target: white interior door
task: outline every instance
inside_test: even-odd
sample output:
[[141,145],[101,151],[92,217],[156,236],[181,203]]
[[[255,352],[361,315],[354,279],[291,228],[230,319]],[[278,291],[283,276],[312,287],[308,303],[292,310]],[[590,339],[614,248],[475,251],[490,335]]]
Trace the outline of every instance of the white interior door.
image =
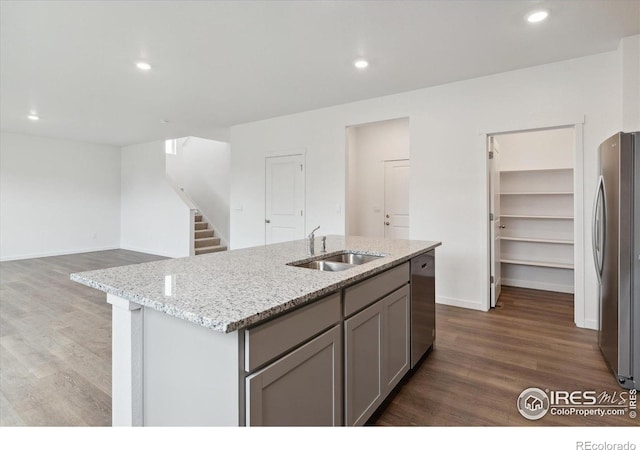
[[490,270],[491,280],[490,287],[491,307],[495,307],[501,291],[501,273],[500,240],[502,227],[500,213],[500,195],[501,191],[500,184],[500,155],[498,143],[494,137],[489,137],[489,156],[490,178],[490,212],[491,246],[491,252]]
[[289,241],[304,238],[305,218],[305,170],[303,154],[277,157],[266,157],[265,162],[266,177],[265,196],[265,244]]
[[385,179],[384,184],[385,198],[384,237],[392,239],[409,239],[409,177],[410,169],[409,160],[398,160],[396,161],[385,161]]

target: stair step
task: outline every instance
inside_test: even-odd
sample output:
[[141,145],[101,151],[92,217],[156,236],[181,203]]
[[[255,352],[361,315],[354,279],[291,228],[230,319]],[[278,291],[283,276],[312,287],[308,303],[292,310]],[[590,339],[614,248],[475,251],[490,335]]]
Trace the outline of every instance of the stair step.
[[194,240],[194,248],[198,249],[199,248],[207,247],[216,246],[220,245],[220,238],[218,237],[206,237],[204,238],[199,238]]
[[196,248],[195,250],[195,254],[198,255],[209,253],[218,252],[227,250],[226,246],[219,245],[215,245],[215,246],[204,247]]
[[206,222],[195,222],[194,224],[195,230],[204,230],[208,228],[208,223]]
[[195,222],[199,222],[203,221],[203,216],[200,214],[196,214],[194,217]]
[[202,230],[195,230],[195,239],[206,238],[213,237],[214,235],[214,230],[210,229],[206,229]]

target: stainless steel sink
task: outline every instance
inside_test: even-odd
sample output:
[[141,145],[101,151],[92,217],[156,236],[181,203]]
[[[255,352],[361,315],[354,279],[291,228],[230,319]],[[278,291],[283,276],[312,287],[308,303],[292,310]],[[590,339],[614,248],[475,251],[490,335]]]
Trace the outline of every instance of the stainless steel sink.
[[339,262],[352,265],[358,265],[373,261],[382,257],[377,255],[371,255],[356,253],[345,253],[336,255],[324,258],[322,258],[322,261],[332,261]]
[[329,256],[310,261],[300,263],[294,262],[288,264],[293,266],[313,269],[323,271],[329,271],[333,272],[346,270],[365,263],[384,257],[384,255],[371,255],[354,252],[346,252],[341,254]]
[[313,269],[324,271],[329,271],[333,272],[346,270],[350,268],[354,267],[354,265],[331,261],[318,260],[316,261],[311,261],[306,263],[296,264],[292,264],[298,267],[308,268]]

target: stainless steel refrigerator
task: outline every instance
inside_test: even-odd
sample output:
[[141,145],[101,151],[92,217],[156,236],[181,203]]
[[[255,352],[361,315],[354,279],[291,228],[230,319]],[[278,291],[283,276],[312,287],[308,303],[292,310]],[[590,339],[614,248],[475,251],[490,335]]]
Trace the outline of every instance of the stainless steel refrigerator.
[[595,266],[599,282],[600,309],[598,341],[602,355],[622,387],[630,389],[639,387],[640,369],[640,133],[617,133],[599,146],[600,174],[595,200],[593,224],[593,249]]

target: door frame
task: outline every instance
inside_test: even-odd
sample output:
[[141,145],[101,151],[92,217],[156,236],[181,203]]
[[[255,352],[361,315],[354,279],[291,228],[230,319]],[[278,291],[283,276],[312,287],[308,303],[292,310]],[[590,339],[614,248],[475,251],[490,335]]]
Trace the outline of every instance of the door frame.
[[[493,190],[495,184],[494,176],[499,177],[499,166],[497,172],[493,167],[497,159],[496,152],[499,159],[499,147],[498,142],[494,139],[495,135],[487,135],[487,154],[489,173],[488,179],[489,187],[489,219],[493,211],[494,217],[490,224],[489,229],[490,236],[489,239],[490,263],[489,272],[490,276],[489,287],[489,303],[490,307],[497,307],[498,301],[501,291],[501,274],[498,278],[496,274],[501,273],[501,269],[500,262],[496,263],[493,257],[495,253],[496,243],[496,230],[500,229],[495,222],[501,219],[495,217],[496,208],[495,207],[495,200],[498,196]],[[501,246],[499,242],[499,251],[501,254]],[[499,266],[499,272],[494,268]],[[493,294],[491,293],[492,285],[493,284]],[[491,277],[493,277],[493,283],[491,281]],[[494,206],[492,209],[492,202]],[[492,268],[494,273],[492,274]]]
[[574,308],[574,323],[581,328],[585,328],[585,298],[584,235],[584,155],[583,128],[585,121],[584,115],[577,118],[564,118],[564,120],[533,122],[534,123],[517,124],[507,127],[496,127],[490,130],[479,133],[478,145],[482,152],[485,166],[483,174],[484,178],[484,193],[485,203],[483,224],[484,228],[486,259],[486,272],[483,283],[482,303],[485,311],[490,311],[491,233],[489,216],[490,208],[490,166],[488,156],[488,137],[497,135],[524,132],[549,130],[561,128],[572,128],[574,132],[573,164],[574,212]]
[[[402,154],[394,155],[395,154],[385,155],[388,159],[382,159],[381,162],[407,159],[411,161],[412,146],[411,133],[411,115],[407,114],[405,115],[393,116],[345,125],[344,130],[344,203],[344,235],[351,235],[353,231],[350,227],[349,221],[353,206],[350,203],[350,189],[352,180],[350,180],[349,173],[350,167],[358,166],[351,158],[351,153],[352,149],[350,140],[350,133],[355,127],[371,125],[394,120],[407,119],[409,127],[409,151],[406,157]],[[411,179],[409,191],[411,192]],[[410,217],[411,215],[411,203],[410,205]]]
[[[301,156],[304,165],[303,176],[303,221],[304,233],[306,233],[306,224],[307,210],[306,206],[307,198],[307,175],[306,171],[307,167],[306,158],[306,148],[301,148],[303,149],[265,152],[263,154],[263,168],[262,173],[264,178],[262,183],[264,192],[263,201],[263,209],[262,214],[263,220],[266,216],[267,190],[266,186],[267,180],[266,176],[267,164],[267,159],[269,158],[293,156]],[[267,245],[267,230],[266,223],[263,223],[263,232],[264,244]]]

